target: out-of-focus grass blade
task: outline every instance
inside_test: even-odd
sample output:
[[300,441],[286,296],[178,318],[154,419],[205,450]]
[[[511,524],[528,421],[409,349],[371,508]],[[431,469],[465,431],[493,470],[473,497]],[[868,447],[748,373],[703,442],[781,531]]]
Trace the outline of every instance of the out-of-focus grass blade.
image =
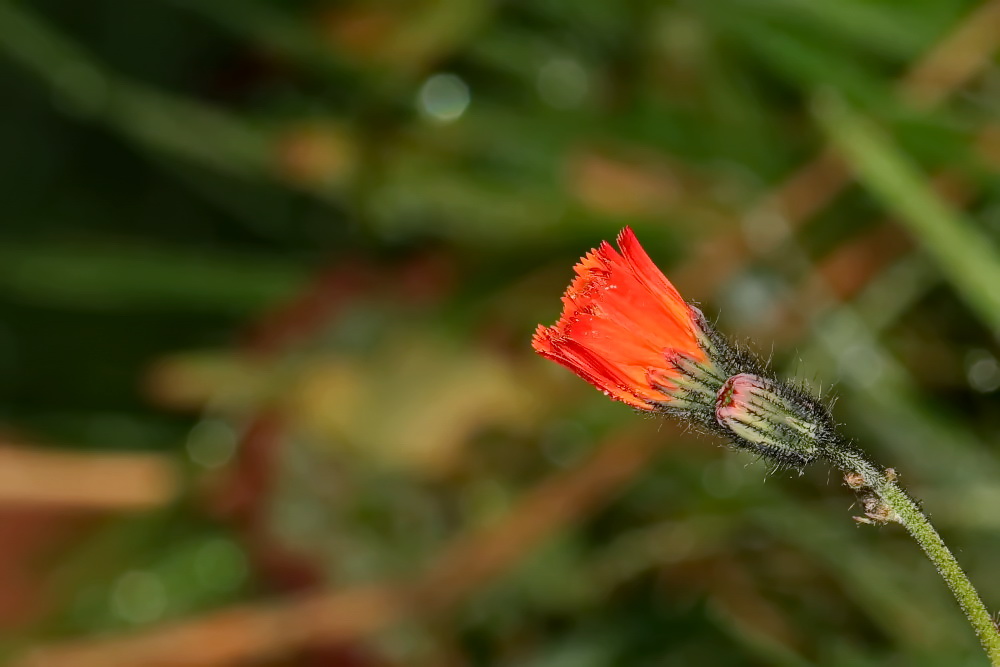
[[20,63],[50,85],[57,101],[81,116],[88,117],[128,136],[141,145],[195,162],[223,172],[246,178],[271,178],[271,142],[266,134],[237,117],[206,105],[160,92],[133,82],[108,71],[75,44],[47,26],[44,22],[14,3],[0,2],[0,51]]
[[844,1],[833,3],[804,3],[793,0],[741,0],[730,4],[734,10],[738,7],[740,15],[752,14],[756,19],[789,27],[798,33],[812,33],[856,51],[865,51],[904,60],[914,58],[942,29],[940,22],[931,22],[927,13],[916,12],[903,14],[890,6],[866,2]]
[[189,11],[196,12],[241,36],[249,38],[267,48],[315,68],[332,72],[344,71],[349,67],[326,42],[321,39],[318,33],[307,30],[303,22],[288,11],[279,10],[277,4],[247,1],[217,0],[210,2],[198,2],[190,0],[167,0]]
[[828,85],[856,100],[863,100],[889,108],[897,104],[890,90],[879,78],[868,71],[857,61],[845,57],[845,51],[804,37],[762,20],[744,20],[742,14],[738,20],[731,11],[727,13],[714,8],[710,19],[723,30],[737,40],[767,67],[796,87],[807,87],[822,84]]
[[[292,9],[278,9],[274,3],[242,0],[217,0],[207,3],[194,0],[169,0],[177,5],[201,14],[234,32],[266,45],[305,67],[333,72],[357,69],[357,63],[339,49],[336,38],[323,36],[318,15]],[[421,5],[418,11],[400,14],[398,18],[406,18],[394,27],[406,26],[381,45],[374,60],[369,53],[369,65],[393,64],[387,70],[419,75],[475,35],[492,15],[492,4],[481,0],[437,0]],[[378,7],[373,7],[369,18],[384,18]]]
[[864,185],[918,238],[926,252],[934,258],[944,275],[995,335],[1000,335],[1000,256],[989,237],[976,228],[973,223],[952,209],[935,195],[918,169],[895,146],[885,132],[869,120],[852,111],[836,97],[825,96],[816,104],[817,116],[826,131]]
[[37,247],[6,244],[0,250],[0,291],[36,302],[74,305],[78,307],[169,307],[185,309],[203,308],[237,314],[253,312],[291,294],[307,277],[304,269],[262,258],[224,258],[218,254],[202,255],[150,248],[94,246],[90,245]]

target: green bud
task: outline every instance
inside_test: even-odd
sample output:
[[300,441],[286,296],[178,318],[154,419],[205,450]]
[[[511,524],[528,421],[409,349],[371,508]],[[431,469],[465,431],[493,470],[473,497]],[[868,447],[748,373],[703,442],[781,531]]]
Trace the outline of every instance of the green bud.
[[830,439],[833,429],[832,419],[826,409],[814,400],[795,390],[770,379],[747,373],[742,373],[728,378],[716,394],[715,411],[716,420],[737,445],[750,449],[770,458],[781,464],[801,467],[813,461]]

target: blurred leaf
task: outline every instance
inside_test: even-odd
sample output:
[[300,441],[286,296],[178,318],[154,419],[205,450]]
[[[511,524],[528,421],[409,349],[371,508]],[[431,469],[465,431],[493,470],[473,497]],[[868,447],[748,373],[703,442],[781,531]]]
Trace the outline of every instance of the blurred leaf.
[[831,97],[822,97],[817,107],[818,115],[828,133],[862,180],[882,201],[899,215],[901,220],[920,240],[924,248],[937,262],[943,273],[996,335],[1000,335],[1000,293],[995,286],[1000,285],[1000,256],[989,237],[941,201],[925,184],[925,180],[913,165],[893,147],[888,137],[874,125]]

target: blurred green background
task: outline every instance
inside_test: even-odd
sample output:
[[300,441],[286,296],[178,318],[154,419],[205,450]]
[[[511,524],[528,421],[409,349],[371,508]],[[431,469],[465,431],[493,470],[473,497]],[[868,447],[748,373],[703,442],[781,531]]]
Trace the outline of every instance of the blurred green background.
[[342,3],[313,0],[0,0],[0,657],[15,665],[482,665],[543,667],[807,665],[956,666],[986,663],[942,581],[899,527],[856,527],[852,496],[835,473],[781,471],[612,402],[528,347],[534,325],[554,322],[576,258],[630,223],[659,266],[726,331],[836,402],[837,421],[920,498],[989,604],[1000,605],[1000,370],[996,343],[1000,325],[1000,68],[1000,1],[734,0],[685,1],[427,0]]

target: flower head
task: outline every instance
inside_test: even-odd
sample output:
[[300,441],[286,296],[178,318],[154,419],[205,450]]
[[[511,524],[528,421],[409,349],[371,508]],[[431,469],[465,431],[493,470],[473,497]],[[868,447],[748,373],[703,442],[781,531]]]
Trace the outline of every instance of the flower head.
[[539,326],[532,341],[534,349],[540,354],[565,366],[613,398],[644,411],[690,409],[694,404],[714,407],[714,397],[726,376],[718,367],[717,342],[699,310],[688,304],[643,250],[632,230],[626,227],[617,238],[620,252],[606,242],[590,252],[575,266],[576,275],[562,299],[564,307],[560,319],[551,327]]
[[532,342],[536,352],[563,365],[610,396],[640,410],[668,413],[728,438],[734,445],[754,452],[784,466],[801,467],[811,462],[836,440],[833,421],[827,408],[800,390],[766,376],[764,366],[750,353],[733,347],[707,323],[701,311],[687,303],[641,248],[632,230],[626,227],[618,237],[619,251],[606,242],[587,254],[575,267],[576,275],[563,297],[563,312],[553,327],[538,326]]

